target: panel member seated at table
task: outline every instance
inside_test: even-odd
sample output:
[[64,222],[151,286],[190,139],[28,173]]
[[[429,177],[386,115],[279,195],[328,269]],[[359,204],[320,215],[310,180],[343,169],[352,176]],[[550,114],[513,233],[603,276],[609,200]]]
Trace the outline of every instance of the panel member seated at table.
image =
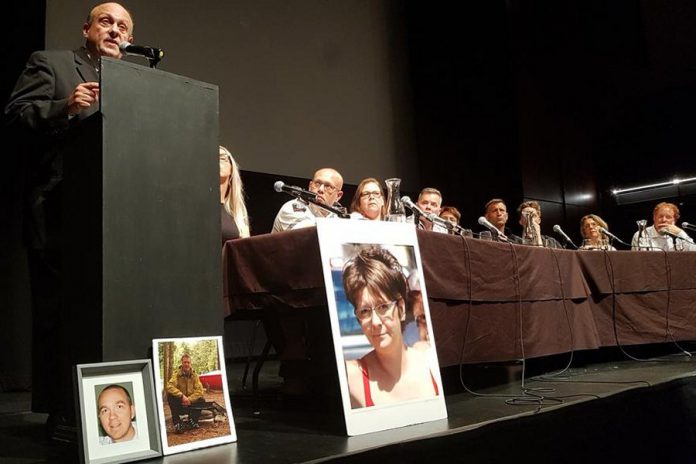
[[[632,250],[645,249],[671,251],[696,251],[696,245],[691,237],[683,230],[676,225],[676,221],[680,218],[680,212],[678,208],[674,203],[662,202],[655,206],[653,213],[653,225],[646,228],[640,244],[638,237],[639,233],[637,230],[632,239]],[[673,238],[668,235],[660,235],[665,232],[667,232],[681,238]]]
[[[457,208],[453,206],[442,206],[441,210],[439,214],[439,217],[447,221],[453,225],[458,227],[461,218],[461,214]],[[457,233],[453,230],[450,230],[449,233],[453,234]]]
[[541,246],[549,248],[562,248],[558,241],[552,237],[541,234],[541,207],[538,201],[524,201],[517,209],[519,216],[519,222],[522,227],[522,243],[534,246]]
[[[426,187],[420,191],[416,204],[424,213],[439,216],[443,198],[440,191],[431,187]],[[424,217],[420,217],[417,226],[420,229],[443,233],[447,233],[447,229],[437,224],[434,224],[429,220]],[[408,217],[407,221],[412,223],[414,220],[414,215]]]
[[349,208],[351,214],[351,218],[357,219],[378,220],[384,220],[386,216],[385,195],[380,182],[376,179],[371,177],[362,180],[359,184],[354,195]]
[[580,219],[580,227],[581,235],[583,238],[583,243],[580,249],[589,250],[614,250],[616,249],[610,244],[607,236],[599,231],[600,227],[608,230],[608,225],[603,219],[598,216],[593,214],[589,214]]
[[486,203],[484,207],[484,217],[499,230],[499,234],[498,239],[501,241],[508,241],[521,243],[521,238],[514,235],[511,229],[505,226],[509,217],[505,201],[499,198],[493,198]]
[[408,285],[399,262],[388,250],[372,247],[364,249],[343,267],[343,285],[348,299],[353,306],[355,315],[373,350],[359,359],[346,361],[347,377],[352,409],[390,404],[410,400],[431,398],[439,395],[438,386],[432,373],[436,366],[431,366],[430,344],[418,343],[411,347],[406,346],[403,339],[401,323],[405,318],[405,302],[408,295]]
[[[175,371],[167,383],[166,388],[168,402],[171,412],[175,432],[179,433],[183,432],[185,428],[199,428],[198,421],[201,413],[200,409],[193,409],[189,407],[192,405],[205,402],[203,395],[203,386],[198,375],[192,368],[190,355],[184,354],[181,358],[181,367]],[[188,422],[184,422],[180,417],[185,414],[188,415]]]
[[250,233],[248,214],[244,199],[244,190],[239,170],[239,166],[232,156],[228,149],[220,145],[219,150],[220,185],[221,221],[222,235],[222,243],[233,239],[249,237]]
[[112,384],[105,387],[100,393],[97,400],[98,415],[101,428],[103,429],[105,436],[100,435],[99,439],[100,445],[105,445],[129,441],[136,437],[135,417],[136,413],[130,394],[127,389],[120,385],[116,384]]
[[[315,225],[317,217],[336,217],[336,215],[325,210],[313,204],[309,204],[298,199],[294,199],[285,203],[278,212],[273,225],[272,232],[276,232],[306,227],[310,227]],[[341,199],[342,195],[343,178],[336,170],[329,168],[322,168],[315,172],[313,178],[309,183],[308,190],[317,194],[317,200],[321,203],[330,206],[332,206]]]

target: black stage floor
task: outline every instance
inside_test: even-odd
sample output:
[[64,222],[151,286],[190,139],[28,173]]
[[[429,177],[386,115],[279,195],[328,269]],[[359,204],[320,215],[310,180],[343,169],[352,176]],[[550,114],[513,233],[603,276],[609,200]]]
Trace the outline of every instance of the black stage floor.
[[[666,355],[649,362],[626,360],[596,362],[596,358],[620,358],[616,352],[576,353],[571,368],[558,375],[541,374],[558,372],[569,359],[568,355],[507,365],[468,366],[461,373],[468,387],[485,396],[478,396],[463,390],[457,368],[444,369],[443,375],[449,419],[356,437],[346,437],[338,402],[333,396],[291,397],[280,394],[277,362],[270,361],[262,370],[260,399],[255,402],[240,387],[242,363],[228,364],[228,374],[238,438],[237,443],[152,460],[147,462],[191,463],[390,462],[438,462],[454,459],[458,462],[625,462],[696,463],[696,360],[683,354]],[[47,416],[29,412],[30,393],[0,393],[0,463],[18,464],[52,462],[78,463],[77,446],[45,439],[43,424]],[[526,394],[522,394],[522,367],[525,371]]]

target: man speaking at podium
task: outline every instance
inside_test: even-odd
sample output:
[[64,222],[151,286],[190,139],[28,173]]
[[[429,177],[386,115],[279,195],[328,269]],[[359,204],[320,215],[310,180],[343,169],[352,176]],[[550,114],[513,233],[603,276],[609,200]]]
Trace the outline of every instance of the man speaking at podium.
[[65,365],[63,354],[64,346],[58,336],[62,324],[66,324],[61,299],[61,206],[62,152],[68,129],[99,110],[99,66],[102,55],[118,59],[123,56],[119,46],[122,42],[132,42],[133,21],[129,12],[118,3],[103,3],[93,8],[82,28],[85,45],[73,51],[65,50],[41,51],[32,54],[17,82],[5,110],[6,120],[16,138],[16,148],[23,153],[22,162],[26,168],[25,203],[23,209],[24,233],[27,244],[32,297],[33,352],[32,373],[32,409],[36,412],[50,412],[49,426],[56,425],[67,417],[70,423],[73,412],[70,401],[72,395],[70,366]]

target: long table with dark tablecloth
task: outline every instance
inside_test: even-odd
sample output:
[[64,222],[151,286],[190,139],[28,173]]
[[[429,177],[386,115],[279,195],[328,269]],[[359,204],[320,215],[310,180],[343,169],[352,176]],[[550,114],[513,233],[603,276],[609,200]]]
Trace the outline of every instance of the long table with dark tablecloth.
[[[418,239],[434,335],[441,366],[473,363],[507,361],[617,345],[640,344],[696,339],[696,252],[602,251],[576,251],[531,247],[466,238],[418,230]],[[224,244],[224,296],[228,315],[238,310],[266,310],[277,305],[298,310],[327,306],[316,229],[309,228],[230,241]]]

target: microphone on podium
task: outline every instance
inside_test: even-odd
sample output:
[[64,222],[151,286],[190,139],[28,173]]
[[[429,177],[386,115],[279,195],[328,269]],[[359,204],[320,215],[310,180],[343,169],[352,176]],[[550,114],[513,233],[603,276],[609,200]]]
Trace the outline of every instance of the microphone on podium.
[[119,48],[124,55],[135,56],[141,56],[147,58],[150,62],[150,67],[155,68],[157,64],[161,61],[164,56],[164,50],[154,47],[135,45],[128,42],[122,42],[119,46]]

